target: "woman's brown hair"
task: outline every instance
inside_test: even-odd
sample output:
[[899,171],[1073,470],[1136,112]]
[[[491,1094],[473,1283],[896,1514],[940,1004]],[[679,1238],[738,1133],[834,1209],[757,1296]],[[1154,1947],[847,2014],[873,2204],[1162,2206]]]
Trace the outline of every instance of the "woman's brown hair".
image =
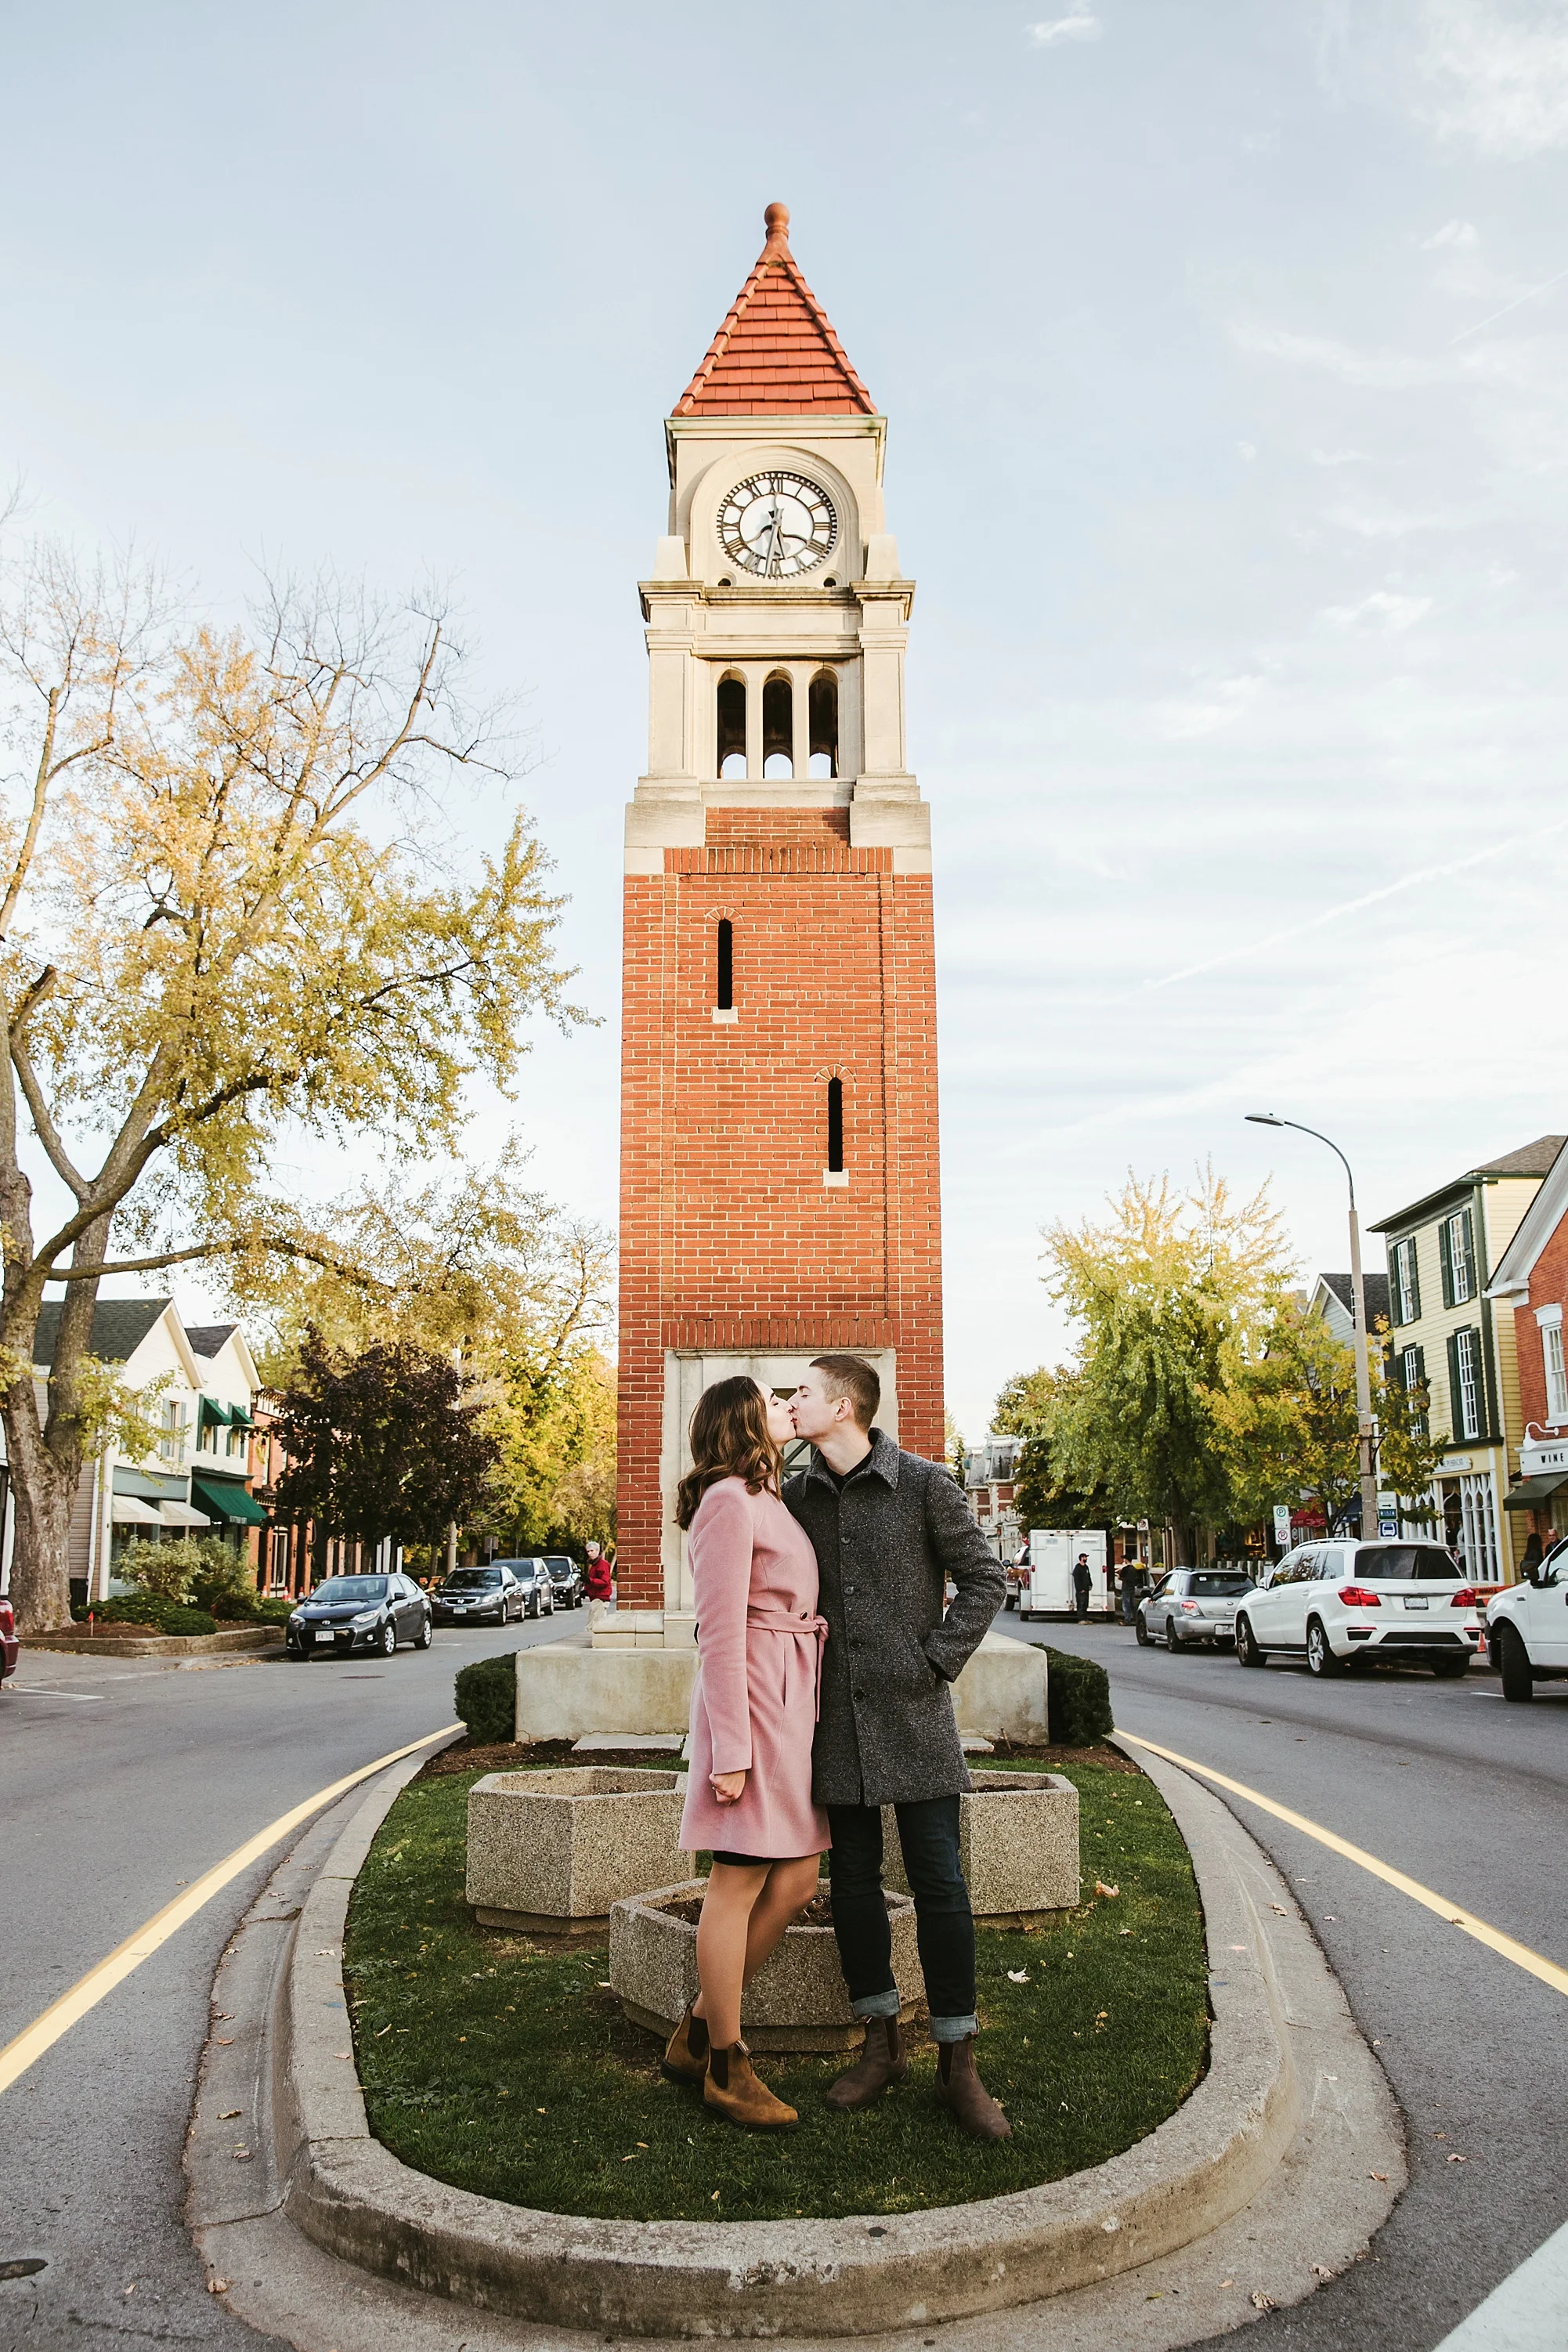
[[756,1382],[747,1376],[735,1376],[716,1383],[702,1393],[692,1414],[689,1435],[694,1465],[679,1485],[675,1515],[678,1527],[688,1528],[708,1487],[728,1476],[741,1476],[751,1493],[779,1491],[783,1465],[781,1451],[767,1432],[765,1402]]

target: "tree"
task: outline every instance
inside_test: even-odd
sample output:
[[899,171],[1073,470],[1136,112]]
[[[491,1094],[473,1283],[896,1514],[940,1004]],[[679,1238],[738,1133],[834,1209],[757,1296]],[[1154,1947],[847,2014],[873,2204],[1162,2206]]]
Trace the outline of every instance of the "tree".
[[1235,1202],[1224,1181],[1206,1169],[1187,1194],[1173,1193],[1168,1179],[1143,1181],[1131,1175],[1103,1225],[1054,1226],[1045,1234],[1048,1286],[1082,1329],[1079,1362],[1060,1388],[1049,1415],[1052,1470],[1061,1486],[1102,1494],[1116,1517],[1170,1522],[1185,1557],[1194,1558],[1199,1527],[1221,1524],[1230,1517],[1233,1437],[1225,1392],[1261,1354],[1290,1269],[1285,1244],[1265,1187],[1248,1202]]
[[1060,1367],[1015,1376],[998,1395],[992,1421],[996,1432],[1023,1437],[1015,1475],[1015,1511],[1026,1530],[1035,1528],[1088,1528],[1109,1525],[1114,1517],[1102,1487],[1086,1491],[1063,1480],[1053,1453],[1053,1419],[1068,1397],[1076,1375]]
[[[11,565],[0,588],[0,696],[15,767],[0,826],[0,1007],[6,1083],[0,1089],[0,1388],[16,1511],[13,1588],[20,1626],[34,1633],[68,1621],[68,1519],[87,1443],[92,1309],[103,1276],[226,1259],[239,1287],[283,1257],[331,1261],[330,1238],[268,1184],[268,1166],[286,1130],[337,1140],[354,1129],[376,1134],[389,1157],[454,1148],[469,1073],[512,1084],[531,1010],[572,1021],[552,942],[560,902],[544,891],[545,859],[521,815],[468,881],[455,873],[437,819],[442,789],[468,773],[500,788],[510,772],[492,721],[468,715],[458,696],[461,657],[437,604],[381,605],[334,584],[268,586],[247,632],[182,618],[146,571],[84,567],[46,545]],[[32,1380],[37,1320],[47,1284],[68,1286],[43,1411]],[[70,1205],[36,1234],[26,1125]]]
[[597,1349],[585,1345],[575,1348],[550,1370],[515,1362],[487,1423],[499,1441],[500,1455],[485,1524],[518,1552],[544,1551],[593,1538],[604,1545],[614,1540],[616,1458],[616,1370]]
[[1261,1351],[1220,1405],[1235,1517],[1243,1523],[1265,1519],[1275,1504],[1317,1498],[1331,1528],[1359,1501],[1358,1417],[1352,1349],[1336,1339],[1324,1319],[1294,1297],[1279,1301]]
[[482,1405],[464,1394],[458,1371],[449,1359],[407,1342],[376,1343],[354,1355],[338,1355],[313,1330],[305,1336],[297,1376],[278,1396],[278,1430],[288,1459],[275,1492],[279,1513],[297,1522],[313,1522],[321,1568],[329,1534],[342,1534],[371,1549],[385,1540],[404,1547],[434,1542],[447,1525],[481,1507],[500,1450],[482,1423]]

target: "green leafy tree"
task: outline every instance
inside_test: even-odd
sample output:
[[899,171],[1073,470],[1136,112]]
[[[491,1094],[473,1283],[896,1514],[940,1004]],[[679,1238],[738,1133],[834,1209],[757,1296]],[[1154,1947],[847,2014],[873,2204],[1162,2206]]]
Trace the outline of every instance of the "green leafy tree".
[[1075,1374],[1060,1367],[1053,1370],[1043,1368],[1015,1377],[998,1395],[992,1421],[996,1432],[1023,1437],[1015,1476],[1015,1510],[1022,1527],[1087,1528],[1110,1525],[1113,1516],[1103,1486],[1084,1490],[1061,1477],[1053,1452],[1053,1421],[1072,1389]]
[[[572,1020],[552,945],[560,902],[545,890],[546,860],[520,814],[497,853],[459,876],[438,810],[465,777],[503,789],[511,769],[494,721],[463,708],[459,654],[443,611],[426,602],[384,606],[333,584],[269,586],[248,627],[223,630],[174,611],[158,579],[130,567],[93,571],[47,545],[18,555],[0,584],[0,713],[10,756],[0,813],[0,1234],[4,1246],[0,1399],[16,1508],[12,1592],[25,1633],[68,1622],[69,1517],[90,1432],[89,1328],[100,1281],[201,1259],[230,1263],[240,1292],[282,1257],[331,1259],[331,1239],[268,1179],[285,1135],[375,1134],[388,1156],[455,1148],[470,1074],[513,1083],[531,1011]],[[42,1406],[31,1374],[45,1286],[64,1282],[67,1294]],[[26,1162],[37,1151],[69,1200],[39,1231]]]

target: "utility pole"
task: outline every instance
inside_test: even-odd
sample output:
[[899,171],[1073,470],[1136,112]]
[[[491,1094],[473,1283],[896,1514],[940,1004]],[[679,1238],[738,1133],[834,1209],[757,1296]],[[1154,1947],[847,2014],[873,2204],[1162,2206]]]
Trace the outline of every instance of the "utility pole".
[[1365,1293],[1362,1264],[1360,1233],[1352,1172],[1344,1153],[1329,1137],[1302,1124],[1268,1114],[1247,1114],[1247,1122],[1307,1133],[1334,1150],[1345,1171],[1349,1191],[1349,1218],[1353,1328],[1352,1337],[1358,1418],[1358,1451],[1363,1539],[1374,1539],[1378,1532],[1377,1484],[1374,1465],[1374,1424],[1372,1417]]

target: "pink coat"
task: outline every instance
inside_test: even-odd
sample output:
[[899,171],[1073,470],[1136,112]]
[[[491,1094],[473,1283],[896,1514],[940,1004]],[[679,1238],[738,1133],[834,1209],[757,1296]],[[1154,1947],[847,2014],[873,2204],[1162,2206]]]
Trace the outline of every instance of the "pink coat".
[[[779,1497],[767,1493],[749,1494],[742,1479],[718,1481],[704,1494],[687,1536],[698,1622],[699,1669],[690,1706],[691,1755],[680,1842],[687,1852],[728,1851],[771,1858],[793,1858],[826,1851],[831,1842],[826,1815],[811,1801],[812,1758],[822,1622],[817,1613],[818,1571],[812,1544]],[[749,1777],[739,1802],[721,1808],[711,1794],[710,1776],[744,1769]]]

